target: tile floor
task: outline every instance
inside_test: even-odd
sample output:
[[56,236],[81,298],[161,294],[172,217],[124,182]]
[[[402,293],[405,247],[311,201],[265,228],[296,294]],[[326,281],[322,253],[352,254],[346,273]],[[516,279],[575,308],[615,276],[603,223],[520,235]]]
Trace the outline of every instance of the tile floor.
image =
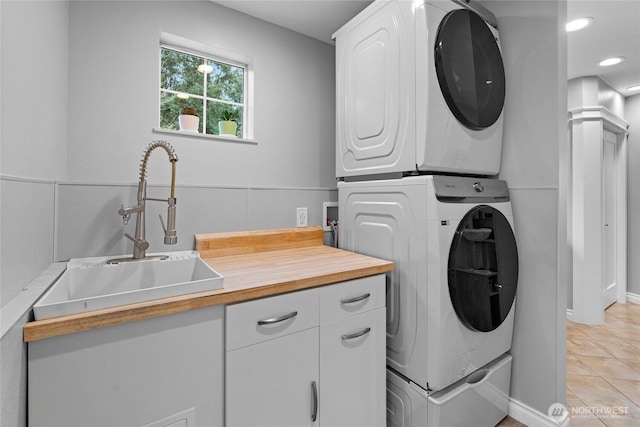
[[605,311],[605,324],[596,326],[579,324],[571,321],[567,321],[567,406],[571,414],[571,426],[640,426],[640,304],[614,304]]
[[[567,407],[572,414],[570,423],[571,427],[594,426],[599,427],[640,426],[640,304],[614,304],[605,311],[605,324],[597,326],[579,324],[571,321],[567,321]],[[525,426],[525,425],[507,416],[497,427]]]

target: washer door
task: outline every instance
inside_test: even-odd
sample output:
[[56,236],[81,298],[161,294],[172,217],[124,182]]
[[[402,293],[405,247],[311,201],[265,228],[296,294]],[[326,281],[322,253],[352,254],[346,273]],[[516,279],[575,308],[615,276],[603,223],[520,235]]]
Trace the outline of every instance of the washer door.
[[505,97],[505,77],[502,57],[495,37],[483,19],[474,12],[464,9],[458,9],[447,14],[440,23],[435,42],[435,65],[438,81],[443,95],[450,110],[461,124],[472,130],[481,130],[493,125],[498,119],[502,111]]
[[448,259],[448,282],[451,301],[458,317],[465,326],[473,331],[489,332],[499,327],[507,316],[513,304],[516,293],[518,273],[518,256],[514,234],[508,220],[501,212],[490,206],[480,205],[468,212],[460,223],[454,236]]

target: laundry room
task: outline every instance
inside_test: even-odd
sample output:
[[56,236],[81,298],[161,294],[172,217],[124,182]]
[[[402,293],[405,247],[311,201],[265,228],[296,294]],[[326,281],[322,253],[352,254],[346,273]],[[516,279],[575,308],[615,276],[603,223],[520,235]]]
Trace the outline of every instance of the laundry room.
[[[566,1],[482,0],[474,11],[459,18],[470,28],[484,27],[482,32],[497,49],[488,56],[489,70],[473,101],[452,97],[435,104],[437,86],[454,74],[427,72],[437,59],[456,68],[446,49],[416,55],[423,42],[449,13],[468,9],[458,1],[373,2],[401,6],[394,18],[372,18],[383,32],[348,25],[371,1],[100,1],[86,0],[23,1],[1,0],[0,5],[0,226],[0,327],[0,426],[29,426],[29,353],[23,330],[34,321],[33,308],[70,259],[131,255],[131,251],[193,251],[200,236],[318,227],[323,244],[378,259],[394,261],[394,267],[376,265],[387,282],[370,286],[386,291],[386,364],[376,398],[383,401],[375,416],[390,417],[384,388],[411,391],[424,399],[431,426],[445,425],[459,414],[458,425],[474,418],[492,426],[506,415],[526,425],[555,425],[548,411],[553,404],[566,403],[567,307],[580,314],[571,265],[575,262],[569,242],[575,231],[569,228],[569,183],[573,182],[567,138],[567,97],[572,87],[567,80]],[[220,94],[221,105],[231,106],[241,127],[231,136],[218,131],[218,110],[197,105],[201,129],[191,133],[180,130],[174,105],[165,101],[165,94],[183,95],[173,87],[162,87],[163,48],[190,58],[206,53],[206,59],[242,68],[243,95]],[[326,10],[328,3],[351,15],[325,35],[312,37],[314,8]],[[466,293],[480,283],[491,293],[480,313],[466,304],[452,305],[449,292]],[[487,405],[450,387],[464,380],[500,395]],[[278,24],[270,3],[282,3],[301,17],[288,29]],[[444,283],[452,273],[457,285],[424,287],[408,295],[392,284],[424,279],[424,283]],[[361,54],[359,66],[382,71],[359,78],[347,59],[355,51]],[[133,226],[147,199],[147,242]],[[320,399],[320,425],[327,396],[314,383],[304,391]],[[79,333],[94,339],[109,328],[82,325]],[[197,425],[166,417],[164,424],[145,421],[137,425]],[[411,32],[387,30],[405,19],[413,26]],[[638,113],[638,95],[629,97],[627,111]],[[166,107],[176,124],[164,125],[159,118]],[[452,236],[463,236],[457,242],[459,256],[450,257]],[[421,325],[429,333],[409,343]],[[148,183],[149,198],[141,195],[141,180]],[[400,139],[413,147],[384,146]],[[372,231],[363,236],[349,232],[360,227]],[[630,133],[628,157],[638,136]],[[492,106],[472,104],[484,96]],[[428,79],[413,79],[413,72],[428,74]],[[171,146],[152,146],[151,142],[167,140]],[[478,405],[475,410],[457,411],[463,405]],[[457,141],[449,146],[433,142],[443,139]],[[42,344],[65,336],[32,341]],[[289,241],[273,237],[276,246]],[[413,362],[428,357],[428,365]],[[404,331],[394,335],[390,325]]]

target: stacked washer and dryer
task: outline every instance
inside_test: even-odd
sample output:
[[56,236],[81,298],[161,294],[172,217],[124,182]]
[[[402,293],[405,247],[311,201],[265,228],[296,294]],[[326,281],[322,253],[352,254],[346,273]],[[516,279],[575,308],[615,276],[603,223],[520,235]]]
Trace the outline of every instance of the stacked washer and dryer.
[[336,171],[339,192],[340,246],[345,249],[394,261],[396,266],[387,281],[387,425],[408,427],[493,426],[508,413],[514,307],[518,273],[518,260],[509,193],[506,182],[495,178],[500,168],[505,92],[505,77],[495,16],[477,3],[467,0],[377,0],[336,33],[337,89],[337,126]]

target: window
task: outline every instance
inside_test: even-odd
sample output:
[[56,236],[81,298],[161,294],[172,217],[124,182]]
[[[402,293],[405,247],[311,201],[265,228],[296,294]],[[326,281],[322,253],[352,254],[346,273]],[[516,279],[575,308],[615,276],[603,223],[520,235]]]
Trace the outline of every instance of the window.
[[193,107],[200,118],[198,130],[201,134],[220,135],[218,122],[224,120],[234,120],[237,124],[234,137],[245,138],[246,118],[247,66],[242,64],[185,51],[167,46],[161,46],[160,107],[160,129],[179,130],[178,118],[184,107]]

